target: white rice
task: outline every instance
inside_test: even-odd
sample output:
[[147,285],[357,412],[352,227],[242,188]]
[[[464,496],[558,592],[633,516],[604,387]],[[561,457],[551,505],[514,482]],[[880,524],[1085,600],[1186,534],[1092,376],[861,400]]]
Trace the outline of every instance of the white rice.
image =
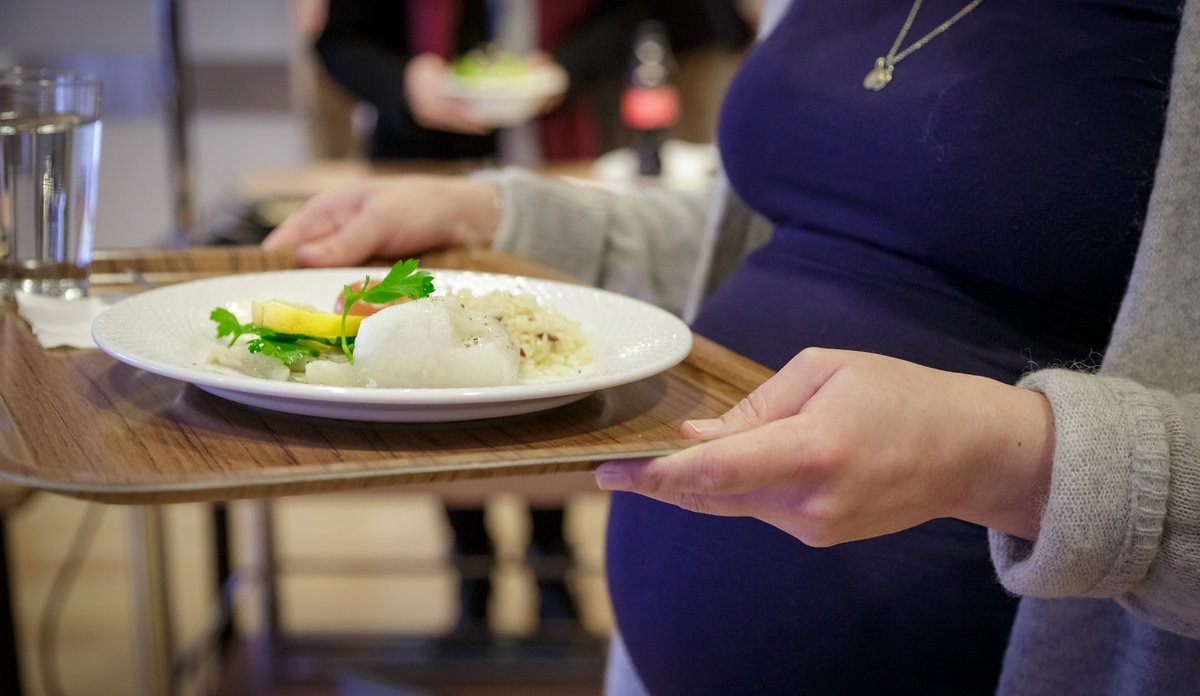
[[450,294],[471,311],[489,315],[499,320],[521,347],[520,378],[523,382],[577,376],[592,363],[592,354],[579,324],[554,310],[540,305],[537,298],[530,294],[496,291],[477,295],[469,290],[459,290]]

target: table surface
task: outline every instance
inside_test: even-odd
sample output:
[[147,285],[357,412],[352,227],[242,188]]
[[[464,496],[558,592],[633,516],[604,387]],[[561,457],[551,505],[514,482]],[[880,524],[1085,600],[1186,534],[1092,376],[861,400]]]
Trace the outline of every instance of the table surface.
[[[371,162],[349,159],[316,160],[300,167],[292,166],[257,169],[242,176],[233,186],[233,196],[244,204],[275,200],[304,200],[320,192],[354,181],[370,178],[413,174],[428,175],[463,175],[483,169],[496,167],[496,163],[485,160],[448,160],[442,161],[414,160],[387,162]],[[569,160],[546,163],[536,169],[542,175],[590,181],[594,176],[594,160]]]
[[[659,455],[688,445],[677,437],[682,420],[718,416],[771,375],[768,369],[698,336],[687,360],[666,372],[636,383],[599,392],[580,401],[541,413],[461,423],[410,424],[358,423],[269,412],[235,404],[190,385],[126,365],[97,350],[43,349],[11,305],[0,312],[0,479],[20,486],[109,503],[151,504],[313,493],[588,470],[604,459]],[[265,252],[256,247],[207,247],[178,250],[111,251],[99,253],[93,265],[93,292],[104,295],[140,291],[139,280],[161,285],[217,275],[295,268],[291,255]],[[470,269],[563,280],[562,275],[524,259],[491,251],[462,249],[429,254],[421,262],[429,268]]]

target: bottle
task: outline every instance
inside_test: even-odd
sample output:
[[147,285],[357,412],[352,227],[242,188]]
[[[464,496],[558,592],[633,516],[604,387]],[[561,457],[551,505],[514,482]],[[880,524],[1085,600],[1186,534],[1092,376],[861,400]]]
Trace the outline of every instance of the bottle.
[[621,117],[632,138],[632,146],[636,154],[639,175],[656,176],[662,173],[661,149],[670,128],[677,122],[679,114],[679,95],[673,81],[676,66],[665,27],[660,21],[648,20],[639,25],[635,33],[627,82],[621,101]]

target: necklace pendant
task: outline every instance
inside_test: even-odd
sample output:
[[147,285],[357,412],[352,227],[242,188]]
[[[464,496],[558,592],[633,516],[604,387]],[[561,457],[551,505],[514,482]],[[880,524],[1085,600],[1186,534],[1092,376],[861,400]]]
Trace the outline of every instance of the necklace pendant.
[[894,70],[894,66],[884,58],[880,57],[875,61],[875,65],[866,75],[863,81],[864,88],[873,91],[879,91],[889,84],[892,79]]

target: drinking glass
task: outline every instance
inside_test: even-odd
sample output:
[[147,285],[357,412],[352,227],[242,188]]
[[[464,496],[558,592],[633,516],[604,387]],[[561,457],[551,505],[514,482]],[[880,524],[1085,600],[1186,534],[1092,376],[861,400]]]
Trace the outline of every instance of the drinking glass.
[[86,294],[94,241],[94,226],[101,133],[101,83],[98,78],[67,71],[21,68],[0,69],[0,301],[12,301],[15,291],[78,299]]

